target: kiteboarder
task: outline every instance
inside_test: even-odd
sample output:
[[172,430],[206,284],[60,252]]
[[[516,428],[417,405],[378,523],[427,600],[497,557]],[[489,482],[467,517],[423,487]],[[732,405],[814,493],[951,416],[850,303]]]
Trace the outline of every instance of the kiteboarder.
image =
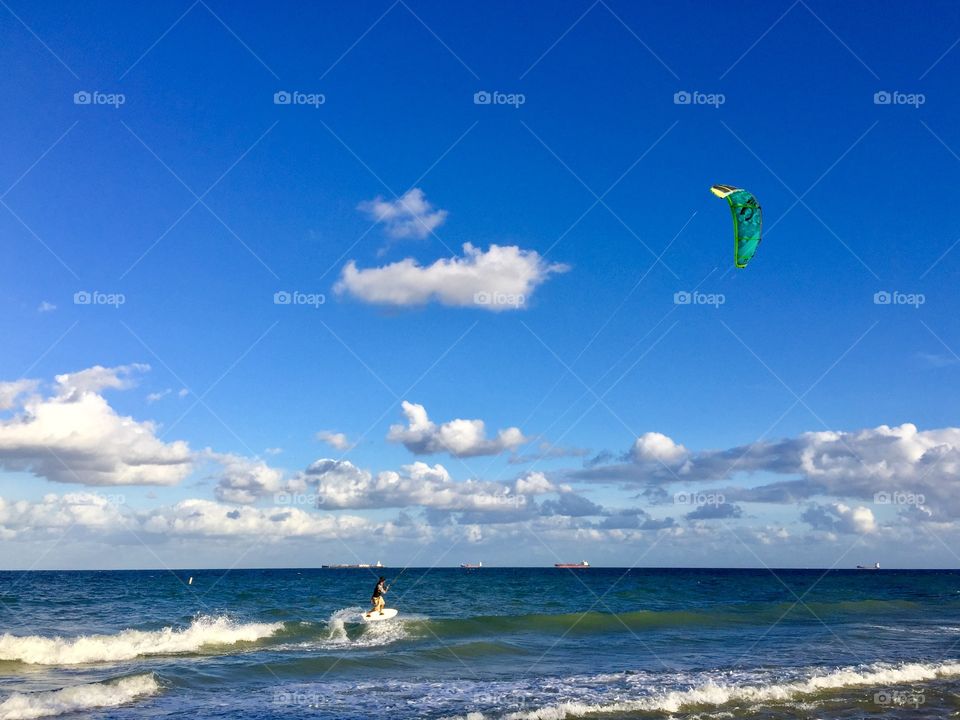
[[383,612],[385,605],[384,595],[388,592],[389,587],[384,576],[380,576],[372,595],[371,602],[373,607],[372,610],[367,613],[367,617],[369,617],[375,612],[379,612],[380,616],[384,614]]

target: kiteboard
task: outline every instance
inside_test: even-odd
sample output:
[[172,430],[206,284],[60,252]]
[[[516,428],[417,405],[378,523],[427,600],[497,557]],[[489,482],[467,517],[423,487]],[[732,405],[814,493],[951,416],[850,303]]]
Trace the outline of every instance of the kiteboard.
[[396,617],[398,613],[398,610],[391,608],[384,608],[382,612],[363,613],[360,619],[364,622],[375,622],[387,620]]

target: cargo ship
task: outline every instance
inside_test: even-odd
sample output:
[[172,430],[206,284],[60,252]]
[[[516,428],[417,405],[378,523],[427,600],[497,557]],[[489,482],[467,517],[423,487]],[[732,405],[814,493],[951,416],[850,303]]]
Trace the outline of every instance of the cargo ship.
[[321,569],[360,569],[381,568],[386,567],[379,561],[374,564],[365,563],[357,564],[327,564],[321,565]]
[[556,563],[553,567],[560,569],[576,569],[589,568],[590,564],[585,560],[584,560],[579,563]]
[[460,569],[478,569],[483,567],[482,561],[475,564],[468,563],[464,563],[460,564]]

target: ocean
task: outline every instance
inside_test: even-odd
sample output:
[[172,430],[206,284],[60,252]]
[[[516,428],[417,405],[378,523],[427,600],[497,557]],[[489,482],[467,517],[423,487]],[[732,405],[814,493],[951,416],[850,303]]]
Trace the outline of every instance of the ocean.
[[960,716],[960,571],[865,570],[577,569],[481,568],[382,570],[395,581],[386,605],[400,609],[397,619],[369,625],[358,622],[375,584],[377,570],[352,569],[47,572],[0,572],[0,720],[50,717],[139,718],[470,718],[558,719],[563,718],[943,718]]

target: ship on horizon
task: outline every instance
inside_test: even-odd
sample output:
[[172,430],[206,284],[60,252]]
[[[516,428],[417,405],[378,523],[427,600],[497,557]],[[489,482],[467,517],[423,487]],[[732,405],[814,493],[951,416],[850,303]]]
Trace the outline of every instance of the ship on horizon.
[[483,567],[482,561],[475,564],[467,563],[461,563],[460,566],[461,569],[478,569]]
[[574,569],[589,568],[590,566],[589,561],[584,560],[579,563],[556,563],[553,567],[560,569]]
[[325,564],[321,565],[321,569],[359,569],[382,568],[386,567],[379,561],[374,564],[365,563],[355,564]]

